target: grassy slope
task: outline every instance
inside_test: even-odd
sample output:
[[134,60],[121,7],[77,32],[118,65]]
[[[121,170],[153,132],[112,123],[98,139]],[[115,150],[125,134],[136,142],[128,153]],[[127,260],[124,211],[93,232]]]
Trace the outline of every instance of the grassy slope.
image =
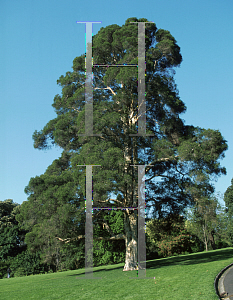
[[129,277],[136,277],[138,271],[123,272],[123,264],[94,268],[94,277],[102,277],[102,280],[78,279],[77,278],[84,277],[85,271],[84,269],[48,274],[6,279],[0,280],[0,300],[23,300],[36,299],[41,300],[46,299],[61,299],[65,300],[78,299],[106,299],[110,300],[119,299],[130,299],[137,300],[142,299],[169,300],[194,299],[199,300],[203,299],[218,300],[214,288],[214,280],[216,275],[227,265],[233,262],[233,248],[218,250],[156,260],[148,261],[146,273],[147,277],[154,277],[151,279],[129,279]]

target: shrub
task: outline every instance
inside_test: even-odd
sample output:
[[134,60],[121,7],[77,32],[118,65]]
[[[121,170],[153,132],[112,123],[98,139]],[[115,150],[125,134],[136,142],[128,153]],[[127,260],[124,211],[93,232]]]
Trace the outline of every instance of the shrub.
[[0,278],[2,278],[6,277],[7,270],[8,266],[7,262],[1,261],[0,262]]
[[13,277],[21,277],[25,276],[25,269],[22,267],[17,268],[16,270],[12,270],[12,274],[10,275]]

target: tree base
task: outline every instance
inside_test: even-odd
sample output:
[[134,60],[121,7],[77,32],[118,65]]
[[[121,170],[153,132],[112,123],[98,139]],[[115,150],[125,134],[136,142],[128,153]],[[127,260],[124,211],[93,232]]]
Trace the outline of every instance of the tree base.
[[138,270],[138,266],[133,266],[135,267],[124,267],[123,271],[127,271]]

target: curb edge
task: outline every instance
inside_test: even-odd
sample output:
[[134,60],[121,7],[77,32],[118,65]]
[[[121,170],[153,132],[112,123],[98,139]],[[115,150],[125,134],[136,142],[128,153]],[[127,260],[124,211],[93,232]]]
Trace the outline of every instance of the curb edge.
[[220,286],[221,291],[220,292],[218,287],[219,281],[225,271],[232,266],[233,266],[233,263],[232,263],[230,264],[220,271],[215,278],[214,283],[215,291],[217,295],[220,298],[218,299],[223,299],[221,298],[220,297],[220,293],[226,292],[225,291],[223,285],[222,281],[221,283],[220,281],[221,287]]

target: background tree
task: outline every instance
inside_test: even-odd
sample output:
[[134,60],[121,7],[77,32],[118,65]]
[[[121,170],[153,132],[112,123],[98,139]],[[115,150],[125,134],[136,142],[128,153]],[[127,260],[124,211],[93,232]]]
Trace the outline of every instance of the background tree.
[[40,253],[37,251],[36,253],[32,254],[28,252],[26,243],[25,242],[25,236],[27,233],[27,231],[21,227],[17,219],[20,213],[21,205],[17,203],[14,203],[12,199],[8,199],[4,201],[0,201],[0,263],[0,278],[6,277],[6,271],[9,266],[12,270],[11,277],[22,276],[33,274],[43,273],[47,271],[47,265],[41,263]]
[[[153,133],[154,137],[142,136],[129,136],[137,132],[138,111],[137,74],[137,69],[133,67],[114,68],[100,67],[93,68],[94,108],[94,133],[101,133],[103,136],[78,136],[84,132],[85,116],[85,54],[75,58],[73,62],[73,72],[67,72],[65,77],[61,76],[57,82],[62,88],[62,96],[55,95],[53,106],[58,117],[48,122],[41,132],[35,131],[33,135],[34,147],[38,149],[45,149],[49,146],[48,139],[61,148],[70,155],[69,176],[73,176],[73,180],[77,185],[77,194],[80,200],[77,215],[82,213],[85,191],[85,181],[86,169],[77,165],[97,164],[102,166],[93,168],[93,195],[94,207],[137,207],[137,169],[130,165],[147,164],[155,166],[146,169],[147,181],[147,205],[152,202],[151,206],[157,214],[182,211],[187,205],[193,203],[192,187],[201,190],[202,186],[194,184],[194,178],[200,170],[210,179],[212,173],[218,176],[226,173],[225,168],[221,168],[218,159],[224,157],[224,152],[227,148],[226,142],[218,131],[201,129],[193,126],[186,126],[179,115],[187,110],[184,104],[180,99],[174,80],[174,67],[179,66],[182,60],[179,47],[169,31],[158,29],[154,23],[146,24],[145,42],[146,48],[146,107],[147,133]],[[93,36],[93,64],[137,64],[138,46],[138,26],[129,22],[143,22],[147,19],[129,18],[122,27],[117,25],[111,25],[100,29],[97,35]],[[114,234],[108,224],[103,211],[96,212],[93,217],[93,221],[102,222],[111,237],[104,237],[105,240],[125,240],[125,262],[124,271],[137,269],[137,211],[124,209],[124,233]],[[67,242],[67,237],[71,243],[70,231],[60,231],[59,241]],[[73,231],[73,238],[84,238]],[[153,180],[158,177],[164,179],[158,183]],[[109,197],[112,193],[116,195],[115,201]],[[210,183],[207,189],[212,190]],[[57,223],[53,220],[52,227]],[[33,199],[33,189],[31,193]]]
[[0,259],[5,262],[10,257],[14,257],[23,250],[22,245],[23,247],[23,237],[25,232],[19,229],[18,223],[15,217],[17,213],[19,204],[14,203],[12,199],[7,199],[0,202],[0,247],[1,245],[0,252]]
[[185,227],[185,217],[175,214],[169,214],[164,218],[152,219],[147,222],[146,230],[149,237],[149,239],[157,250],[160,257],[167,257],[167,256],[183,254],[187,252],[192,254],[192,247],[193,242],[190,234]]
[[[53,265],[55,270],[67,268],[71,269],[85,266],[85,241],[83,240],[77,243],[77,238],[85,236],[85,222],[84,201],[80,202],[80,196],[77,195],[77,184],[73,181],[72,172],[69,168],[69,162],[70,154],[64,152],[62,157],[54,161],[48,168],[44,174],[31,179],[28,186],[24,190],[29,196],[27,201],[23,202],[20,213],[17,218],[23,228],[29,231],[26,235],[25,240],[30,253],[34,254],[40,250],[43,264]],[[102,228],[103,225],[98,218],[94,224],[94,236],[95,240],[94,247],[94,266],[111,263],[121,262],[124,257],[124,244],[122,240],[115,244],[97,238],[104,235],[107,240],[108,232]],[[123,230],[123,213],[119,211],[117,212],[105,213],[104,218],[109,222],[109,227],[114,233],[118,233]],[[66,240],[58,237],[66,235]],[[74,235],[76,239],[71,240]]]
[[216,236],[215,241],[217,250],[218,249],[229,247],[233,246],[232,245],[228,230],[229,230],[229,221],[230,221],[226,212],[226,208],[225,207],[218,204],[217,215],[217,219]]
[[61,158],[55,161],[48,168],[44,174],[31,179],[28,186],[25,188],[25,192],[29,195],[28,200],[22,203],[21,213],[17,217],[22,227],[28,231],[25,238],[28,248],[31,253],[36,253],[37,251],[41,251],[42,259],[43,263],[52,264],[57,271],[59,267],[61,267],[62,258],[66,255],[62,252],[62,247],[63,243],[54,237],[64,235],[69,236],[73,230],[77,236],[81,229],[82,231],[80,222],[82,214],[77,215],[76,211],[83,208],[83,202],[80,208],[80,200],[76,193],[77,188],[74,182],[72,174],[68,168],[70,155],[64,152]]
[[205,245],[205,250],[208,251],[210,245],[213,250],[216,249],[216,238],[220,246],[220,240],[224,240],[223,230],[225,229],[224,220],[222,215],[220,215],[222,209],[220,205],[216,196],[213,195],[209,198],[204,197],[199,199],[198,203],[192,208],[188,214],[187,229],[193,234],[198,236],[202,241]]
[[231,184],[227,189],[224,194],[224,200],[226,208],[225,212],[226,212],[228,219],[228,225],[227,232],[231,242],[231,245],[233,245],[233,178],[231,181]]

